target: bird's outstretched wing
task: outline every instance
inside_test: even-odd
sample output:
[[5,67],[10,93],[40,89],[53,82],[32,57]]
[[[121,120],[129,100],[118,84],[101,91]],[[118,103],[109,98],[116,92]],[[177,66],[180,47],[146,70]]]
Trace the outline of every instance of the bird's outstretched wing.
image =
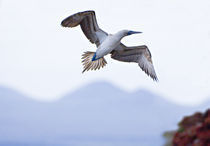
[[116,49],[111,52],[111,58],[115,59],[119,61],[128,62],[136,62],[145,73],[153,79],[153,80],[158,81],[157,75],[156,75],[154,67],[152,61],[152,57],[150,52],[147,46],[143,45],[141,46],[127,47],[121,43]]
[[82,30],[85,35],[90,41],[91,43],[95,43],[98,47],[100,45],[107,36],[108,34],[101,29],[99,27],[96,20],[95,12],[93,11],[83,11],[85,12],[80,12],[72,15],[68,17],[61,22],[61,25],[65,27],[75,27],[79,25],[80,25]]

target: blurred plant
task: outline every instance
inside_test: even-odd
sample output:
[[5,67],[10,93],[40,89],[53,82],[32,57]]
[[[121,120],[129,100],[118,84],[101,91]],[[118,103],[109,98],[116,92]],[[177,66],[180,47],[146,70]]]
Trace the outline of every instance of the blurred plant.
[[165,146],[172,146],[172,143],[174,135],[176,131],[169,131],[164,133],[164,137],[166,138],[166,142]]
[[198,112],[191,116],[184,117],[184,118],[179,124],[179,128],[177,131],[173,132],[167,132],[163,135],[167,138],[168,141],[166,145],[169,146],[210,146],[210,109],[208,109],[205,113],[201,114],[203,113]]

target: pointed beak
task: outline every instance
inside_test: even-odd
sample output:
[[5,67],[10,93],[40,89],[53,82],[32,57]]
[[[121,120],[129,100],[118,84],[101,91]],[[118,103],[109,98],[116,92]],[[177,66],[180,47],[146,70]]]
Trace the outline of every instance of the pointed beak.
[[143,32],[136,31],[132,31],[132,34],[142,33]]
[[129,31],[128,34],[129,35],[141,33],[143,32],[135,31]]

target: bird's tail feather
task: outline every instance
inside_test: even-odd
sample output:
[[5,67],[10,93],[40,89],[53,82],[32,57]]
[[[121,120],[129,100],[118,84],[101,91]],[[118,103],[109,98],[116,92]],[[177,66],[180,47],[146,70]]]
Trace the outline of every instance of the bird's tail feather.
[[86,71],[99,69],[104,67],[107,63],[104,57],[101,58],[94,61],[92,61],[93,55],[94,57],[95,52],[86,51],[88,52],[84,52],[84,54],[82,56],[82,61],[84,68],[84,69],[82,73],[84,73]]

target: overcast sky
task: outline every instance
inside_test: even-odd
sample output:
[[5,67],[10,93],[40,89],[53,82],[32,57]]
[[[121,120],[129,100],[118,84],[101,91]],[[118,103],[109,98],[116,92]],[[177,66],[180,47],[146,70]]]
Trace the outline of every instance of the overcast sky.
[[[52,100],[60,97],[64,94],[72,91],[91,82],[101,80],[110,82],[126,90],[131,91],[142,88],[147,89],[164,96],[172,101],[183,104],[192,104],[199,103],[210,97],[210,0],[158,0],[117,0],[113,1],[103,0],[40,0],[2,0],[0,6],[0,85],[11,87],[37,99],[46,100]],[[110,59],[110,55],[106,57],[108,63],[107,66],[99,71],[82,74],[81,54],[85,51],[94,51],[96,48],[85,37],[79,27],[73,29],[60,27],[60,22],[66,17],[72,14],[84,10],[95,10],[99,26],[109,33],[114,33],[122,29],[129,29],[143,32],[143,34],[133,35],[123,39],[123,43],[127,45],[139,45],[146,44],[152,53],[154,65],[160,82],[155,83],[143,73],[137,64],[132,64],[120,62]]]

